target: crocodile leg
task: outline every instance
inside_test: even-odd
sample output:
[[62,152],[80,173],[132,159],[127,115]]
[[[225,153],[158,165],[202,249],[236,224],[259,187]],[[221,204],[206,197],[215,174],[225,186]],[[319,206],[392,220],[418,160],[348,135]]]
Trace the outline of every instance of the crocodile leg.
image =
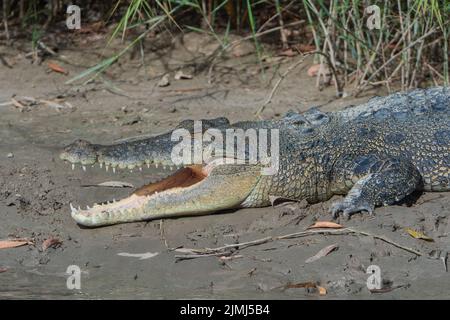
[[248,196],[259,180],[260,174],[260,169],[256,167],[237,165],[220,165],[216,167],[214,163],[203,166],[195,166],[184,168],[160,182],[143,186],[128,197],[119,201],[105,204],[96,204],[91,208],[77,210],[72,206],[72,216],[80,225],[95,227],[120,223],[189,215],[200,215],[226,209],[237,208]]
[[422,188],[422,178],[418,170],[412,163],[407,160],[391,158],[384,159],[373,156],[368,156],[361,159],[354,168],[352,180],[358,179],[343,200],[333,203],[330,210],[335,219],[341,211],[346,219],[352,214],[362,211],[366,211],[370,214],[373,214],[375,206],[386,205],[390,205],[401,200],[414,191]]

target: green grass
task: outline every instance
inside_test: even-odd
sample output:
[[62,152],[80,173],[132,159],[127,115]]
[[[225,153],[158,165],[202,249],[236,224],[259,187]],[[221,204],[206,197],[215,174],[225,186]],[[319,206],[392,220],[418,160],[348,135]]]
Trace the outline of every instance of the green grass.
[[[71,79],[67,83],[88,79],[99,75],[119,59],[135,45],[141,45],[150,30],[170,30],[172,34],[179,32],[192,31],[210,35],[221,45],[222,51],[214,53],[219,54],[229,47],[229,33],[236,32],[252,39],[256,49],[255,55],[260,64],[265,54],[261,34],[275,24],[281,28],[296,20],[304,19],[301,32],[312,34],[297,41],[312,42],[320,53],[314,57],[317,62],[328,64],[336,71],[337,79],[347,91],[359,92],[373,85],[384,85],[390,90],[399,86],[405,89],[434,82],[449,85],[449,70],[450,0],[444,0],[340,0],[135,0],[116,0],[112,9],[108,7],[109,17],[105,18],[107,22],[116,24],[109,38],[107,45],[115,38],[119,38],[125,43],[125,47],[109,57]],[[44,1],[31,0],[26,2],[25,14],[22,23],[24,27],[31,27],[31,36],[34,47],[45,32],[41,26],[52,11],[43,5]],[[366,6],[375,4],[381,8],[381,30],[369,30],[366,25],[368,15],[365,11]],[[278,31],[280,48],[298,44],[282,37],[278,29],[271,33],[276,37]],[[88,10],[93,1],[83,0],[81,5]],[[137,35],[130,30],[140,30]]]

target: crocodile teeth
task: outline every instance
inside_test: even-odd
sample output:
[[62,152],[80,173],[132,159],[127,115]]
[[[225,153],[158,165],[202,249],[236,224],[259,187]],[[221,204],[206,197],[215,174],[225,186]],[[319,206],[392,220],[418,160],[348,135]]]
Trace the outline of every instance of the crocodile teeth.
[[109,171],[109,166],[107,164],[105,167],[106,171]]
[[143,170],[142,167],[139,167],[139,171],[142,171]]
[[75,164],[72,164],[72,170],[76,169],[75,168]]
[[158,163],[155,163],[155,167],[158,168]]
[[117,168],[113,167],[113,173],[116,173],[116,169]]
[[103,166],[103,163],[99,163],[100,168],[104,167]]
[[87,172],[86,171],[86,166],[82,166],[83,171]]
[[76,213],[77,211],[73,206],[71,202],[70,205],[71,213]]

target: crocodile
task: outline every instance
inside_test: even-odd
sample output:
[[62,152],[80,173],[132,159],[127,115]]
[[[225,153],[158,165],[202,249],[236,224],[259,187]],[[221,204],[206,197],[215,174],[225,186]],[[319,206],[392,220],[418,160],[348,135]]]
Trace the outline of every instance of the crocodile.
[[[243,161],[237,162],[236,152],[218,152],[215,159],[198,163],[187,163],[163,180],[138,188],[130,196],[118,201],[106,202],[82,209],[70,205],[72,218],[80,225],[91,227],[162,218],[208,214],[229,209],[270,206],[274,197],[315,203],[324,201],[335,195],[344,196],[331,205],[329,211],[335,218],[341,215],[348,218],[353,214],[365,212],[373,214],[375,207],[391,205],[401,202],[415,191],[438,192],[450,191],[450,87],[433,87],[396,93],[382,97],[373,97],[363,104],[332,112],[323,112],[314,107],[302,113],[290,111],[284,117],[274,120],[244,121],[231,124],[227,118],[202,120],[202,135],[212,128],[224,133],[228,130],[255,129],[278,130],[278,170],[272,174],[262,174],[262,156],[255,162],[249,162],[249,147],[245,149]],[[195,120],[184,120],[174,130],[158,135],[109,145],[93,144],[84,140],[78,140],[64,148],[60,156],[61,160],[84,167],[96,164],[107,168],[131,170],[145,166],[174,166],[172,150],[180,142],[172,138],[176,129],[184,129],[195,136]],[[200,147],[204,150],[212,145],[202,140]],[[218,161],[220,157],[235,161]]]

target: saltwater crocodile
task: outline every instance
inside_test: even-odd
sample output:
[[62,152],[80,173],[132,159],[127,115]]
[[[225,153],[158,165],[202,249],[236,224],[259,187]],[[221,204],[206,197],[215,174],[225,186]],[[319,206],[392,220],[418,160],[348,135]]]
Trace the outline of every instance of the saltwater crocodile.
[[[337,194],[346,196],[331,206],[330,211],[336,217],[342,212],[345,217],[358,212],[368,212],[372,214],[376,206],[395,204],[417,190],[428,191],[450,191],[450,87],[436,87],[427,89],[418,89],[405,93],[397,93],[384,97],[376,97],[361,105],[349,107],[340,111],[325,113],[313,108],[301,114],[290,111],[283,119],[267,121],[249,121],[230,124],[226,117],[203,121],[202,133],[212,127],[224,132],[228,129],[279,129],[279,169],[274,175],[262,175],[261,163],[223,163],[216,161],[186,166],[164,180],[141,187],[125,199],[94,205],[85,209],[76,209],[70,204],[72,217],[81,225],[94,226],[178,216],[206,214],[232,208],[269,206],[272,196],[296,200],[305,200],[311,203],[323,201]],[[135,169],[145,165],[173,166],[171,153],[178,141],[172,141],[172,131],[155,137],[109,145],[100,145],[78,140],[64,149],[60,158],[71,163],[84,166],[98,164],[107,168]],[[185,128],[193,133],[195,124],[191,119],[180,123],[176,128]],[[236,154],[225,153],[226,158],[234,158]],[[203,142],[202,148],[207,148],[207,143]]]

